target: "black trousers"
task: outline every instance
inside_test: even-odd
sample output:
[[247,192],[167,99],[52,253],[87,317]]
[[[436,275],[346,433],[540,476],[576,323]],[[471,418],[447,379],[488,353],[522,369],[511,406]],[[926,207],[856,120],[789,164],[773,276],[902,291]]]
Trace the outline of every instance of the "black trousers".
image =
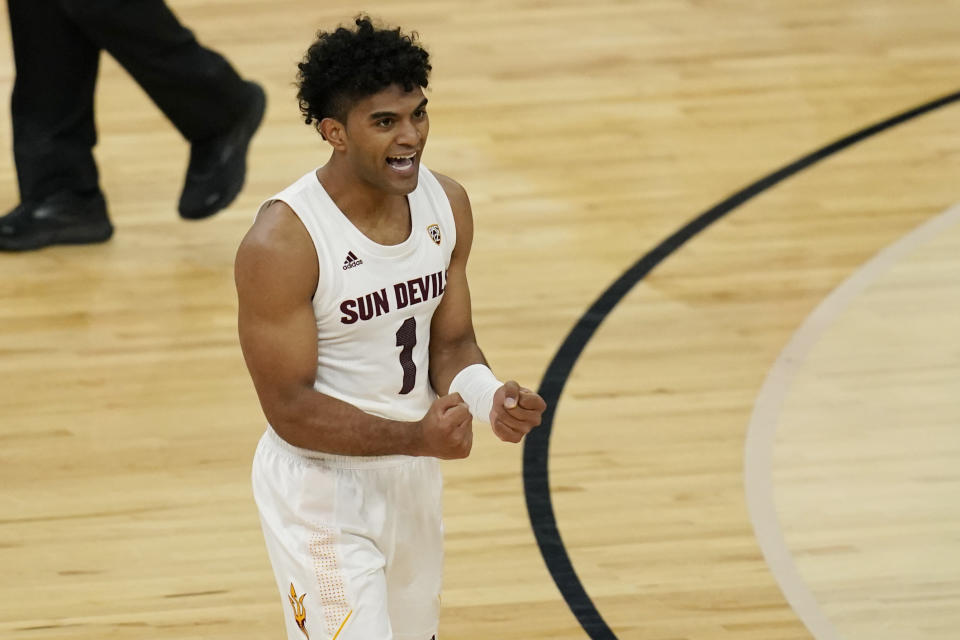
[[22,201],[38,201],[57,191],[91,192],[98,189],[98,174],[92,151],[97,139],[94,117],[94,92],[101,49],[106,50],[125,68],[188,141],[199,141],[225,131],[240,117],[248,90],[229,62],[220,55],[201,46],[190,31],[183,26],[162,0],[8,0],[16,73],[11,107],[14,155]]

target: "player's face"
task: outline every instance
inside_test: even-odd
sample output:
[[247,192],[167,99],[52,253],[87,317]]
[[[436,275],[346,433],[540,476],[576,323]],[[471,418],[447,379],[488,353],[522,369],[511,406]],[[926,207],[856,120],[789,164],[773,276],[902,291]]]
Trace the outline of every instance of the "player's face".
[[353,169],[359,177],[376,188],[392,194],[405,195],[417,188],[420,161],[429,130],[429,121],[426,109],[427,100],[419,86],[408,92],[397,84],[384,90],[360,100],[349,112],[345,129],[347,145],[346,155]]

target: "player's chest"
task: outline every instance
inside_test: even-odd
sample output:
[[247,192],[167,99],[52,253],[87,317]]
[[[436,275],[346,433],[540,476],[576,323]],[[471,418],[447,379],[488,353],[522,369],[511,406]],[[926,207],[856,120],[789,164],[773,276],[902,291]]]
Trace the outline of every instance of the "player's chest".
[[432,315],[445,292],[447,264],[444,252],[426,247],[407,256],[389,257],[366,255],[360,250],[348,251],[340,268],[329,275],[335,282],[327,283],[327,290],[330,294],[318,312],[318,320],[332,330],[360,329],[367,325],[388,324],[407,317]]

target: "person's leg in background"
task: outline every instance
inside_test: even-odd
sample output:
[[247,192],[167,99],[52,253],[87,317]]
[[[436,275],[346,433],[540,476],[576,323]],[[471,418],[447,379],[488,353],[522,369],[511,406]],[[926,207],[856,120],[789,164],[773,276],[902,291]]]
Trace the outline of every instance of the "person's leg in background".
[[96,242],[108,239],[112,232],[98,181],[98,173],[92,152],[97,137],[94,121],[94,90],[98,71],[99,49],[65,15],[58,3],[32,0],[8,0],[16,75],[11,101],[13,148],[21,200],[21,204],[0,220],[0,249],[31,249],[53,243]]
[[243,184],[247,146],[262,117],[265,105],[264,93],[257,83],[244,81],[223,56],[200,45],[191,31],[184,27],[162,0],[59,0],[66,11],[88,38],[112,55],[143,88],[192,146],[190,164],[179,208],[184,218],[201,218],[213,214],[229,204],[239,192]]
[[245,178],[247,148],[265,110],[265,95],[258,84],[244,81],[222,56],[199,45],[191,32],[182,26],[162,0],[8,0],[17,70],[12,107],[15,155],[21,191],[21,205],[0,219],[0,250],[24,250],[60,243],[100,242],[109,238],[112,232],[97,182],[97,171],[91,150],[96,141],[92,102],[100,49],[108,50],[140,85],[191,144],[190,162],[178,209],[184,218],[204,218],[228,206],[240,191]]

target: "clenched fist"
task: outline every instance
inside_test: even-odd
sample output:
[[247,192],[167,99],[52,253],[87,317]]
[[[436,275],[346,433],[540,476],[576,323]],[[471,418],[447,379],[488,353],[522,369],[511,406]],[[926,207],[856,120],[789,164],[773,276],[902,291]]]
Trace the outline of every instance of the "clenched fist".
[[472,417],[466,405],[458,393],[453,393],[436,399],[424,417],[419,423],[421,429],[422,445],[422,454],[444,459],[453,459],[466,458],[471,451],[473,435],[472,426]]
[[520,387],[516,381],[508,381],[496,391],[490,416],[490,423],[495,434],[502,440],[517,443],[534,428],[540,425],[543,413],[546,408],[546,403],[538,394],[526,388]]

